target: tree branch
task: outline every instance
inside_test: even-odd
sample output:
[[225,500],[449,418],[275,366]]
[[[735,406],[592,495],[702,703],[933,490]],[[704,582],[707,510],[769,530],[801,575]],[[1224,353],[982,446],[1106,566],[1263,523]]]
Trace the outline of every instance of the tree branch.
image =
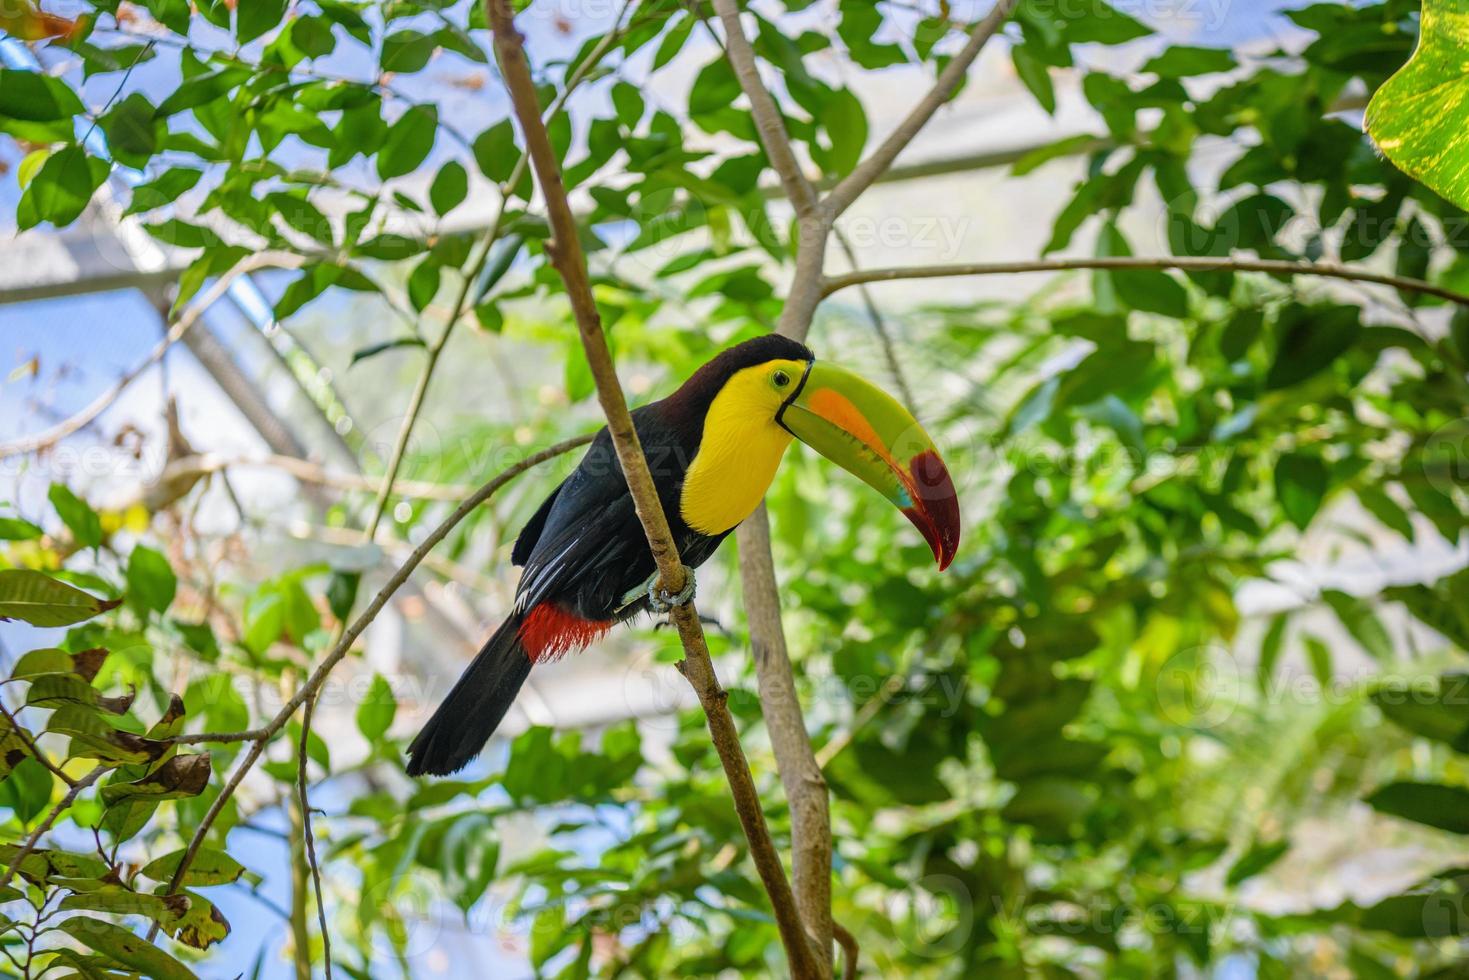
[[738,537],[742,586],[762,712],[790,811],[792,876],[797,906],[804,924],[821,953],[822,974],[830,977],[833,928],[831,913],[831,840],[828,786],[815,757],[805,725],[782,624],[779,594],[774,569],[767,512],[763,504],[739,526]]
[[726,54],[736,77],[750,104],[755,125],[766,154],[798,216],[806,216],[815,213],[819,203],[815,189],[802,171],[793,151],[781,112],[759,75],[754,51],[740,24],[740,12],[736,0],[713,0],[713,6],[723,25],[726,37]]
[[243,275],[265,268],[299,268],[306,263],[307,258],[289,253],[272,251],[256,254],[244,259],[222,275],[181,314],[167,333],[147,356],[84,408],[63,421],[37,434],[0,444],[0,458],[45,450],[91,423],[116,401],[123,391],[154,364],[161,360],[170,347],[184,336],[195,324],[206,310],[225,294],[236,279]]
[[[863,285],[858,288],[862,302],[870,322],[877,336],[894,383],[906,404],[911,406],[916,404],[897,357],[894,343],[884,318],[869,290]],[[833,225],[833,233],[849,262],[854,273],[860,271],[856,254],[845,234],[837,227]]]
[[298,750],[297,788],[298,792],[304,850],[314,890],[320,934],[323,940],[323,963],[327,980],[332,980],[333,970],[330,939],[319,866],[316,853],[308,791],[307,767],[308,761],[308,742],[311,730],[310,726],[315,702],[308,699],[303,712],[302,729]]
[[901,280],[1063,271],[1083,269],[1217,271],[1261,272],[1276,275],[1306,275],[1377,284],[1437,297],[1457,304],[1469,306],[1469,295],[1418,279],[1375,272],[1338,263],[1238,258],[1188,257],[1129,257],[1068,258],[994,263],[967,263],[861,270],[829,278],[824,284],[823,296],[854,285]]
[[[590,443],[592,435],[582,435],[561,442],[530,455],[502,471],[463,502],[435,528],[392,575],[365,609],[344,632],[301,689],[285,703],[264,727],[246,732],[213,734],[206,737],[214,741],[252,741],[251,747],[201,821],[165,894],[175,894],[212,825],[248,771],[260,757],[269,741],[280,731],[308,698],[315,696],[331,671],[347,654],[355,642],[427,556],[458,524],[512,479],[538,464]],[[204,741],[202,736],[180,736],[177,741]]]
[[19,723],[17,718],[0,701],[0,714],[9,725],[11,729],[26,747],[32,756],[66,784],[70,786],[75,785],[75,780],[58,767],[42,752],[32,737]]
[[23,862],[35,849],[41,837],[68,808],[72,805],[83,790],[90,786],[108,770],[109,766],[99,765],[77,780],[73,782],[65,796],[57,803],[21,846],[16,855],[0,878],[0,887],[7,885],[22,866]]
[[[554,152],[540,114],[533,80],[507,0],[484,0],[501,70],[543,195],[553,236],[546,248],[565,286],[617,455],[658,569],[662,588],[677,592],[684,586],[688,572],[682,564],[617,376],[590,287],[586,264]],[[704,708],[713,743],[721,759],[750,852],[770,899],[793,977],[822,977],[815,964],[786,878],[766,825],[763,810],[722,689],[715,673],[695,606],[691,601],[672,610],[686,656],[679,668],[694,688]]]
[[847,929],[838,923],[833,925],[836,940],[843,950],[844,954],[844,980],[856,980],[858,973],[858,967],[860,948],[857,940]]
[[875,151],[834,187],[823,201],[823,209],[830,219],[839,216],[870,186],[882,175],[938,110],[955,92],[985,44],[998,32],[1019,0],[996,0],[994,8],[973,28],[965,45],[940,72],[932,88]]

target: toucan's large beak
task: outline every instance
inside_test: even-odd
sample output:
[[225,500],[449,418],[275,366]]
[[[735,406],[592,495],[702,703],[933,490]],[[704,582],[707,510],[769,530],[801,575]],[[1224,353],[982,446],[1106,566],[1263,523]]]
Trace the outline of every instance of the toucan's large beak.
[[908,411],[892,397],[860,377],[839,367],[812,361],[796,389],[777,414],[777,421],[795,436],[878,491],[903,511],[927,540],[941,569],[949,567],[960,540],[960,517],[955,486],[930,437]]

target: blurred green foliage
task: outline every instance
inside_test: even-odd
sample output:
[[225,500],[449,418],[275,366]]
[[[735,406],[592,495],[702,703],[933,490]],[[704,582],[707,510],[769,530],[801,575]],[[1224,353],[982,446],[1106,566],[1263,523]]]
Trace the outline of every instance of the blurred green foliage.
[[[1313,589],[1262,621],[1243,620],[1236,599],[1302,552],[1458,547],[1465,529],[1469,315],[1411,293],[1389,295],[1220,271],[1101,271],[1019,303],[964,303],[886,312],[902,338],[898,361],[924,378],[922,408],[962,485],[967,541],[948,574],[929,572],[926,547],[890,509],[794,450],[770,495],[789,619],[811,730],[833,794],[835,916],[861,941],[864,970],[879,976],[1166,976],[1245,969],[1256,975],[1457,976],[1464,968],[1469,728],[1469,572],[1355,592]],[[206,2],[149,1],[147,31],[113,2],[49,55],[69,59],[56,77],[6,68],[0,78],[0,131],[26,143],[18,224],[72,222],[113,167],[84,137],[98,128],[115,163],[144,174],[125,206],[161,241],[195,251],[174,306],[254,252],[293,251],[307,263],[275,297],[275,315],[292,327],[327,290],[387,295],[409,326],[376,324],[349,364],[419,363],[453,292],[480,328],[475,351],[505,339],[553,351],[564,392],[454,430],[463,446],[538,446],[583,426],[592,385],[553,273],[510,121],[462,134],[394,84],[440,58],[489,63],[477,5]],[[58,483],[44,513],[0,512],[0,615],[69,631],[13,665],[0,759],[6,866],[55,809],[58,830],[14,868],[0,938],[19,970],[182,977],[229,929],[202,889],[260,884],[238,828],[251,816],[231,797],[174,895],[180,851],[222,789],[241,742],[212,743],[207,754],[167,740],[182,731],[238,732],[268,720],[260,695],[296,685],[356,606],[359,578],[385,562],[377,549],[220,583],[204,554],[169,535],[193,488],[161,509],[102,513]],[[355,977],[414,972],[421,918],[484,915],[527,936],[524,951],[542,975],[677,976],[779,974],[780,948],[700,716],[684,711],[656,738],[631,721],[590,734],[531,727],[488,772],[416,785],[401,777],[395,679],[373,674],[353,710],[369,754],[348,766],[293,721],[261,767],[282,807],[304,766],[311,782],[358,776],[351,800],[315,822],[328,877],[353,895],[329,908],[337,969]],[[1151,36],[1147,24],[1101,1],[1069,6],[1024,0],[1006,34],[1015,74],[1046,112],[1057,108],[1056,71],[1074,72],[1106,132],[1067,138],[1018,162],[1010,179],[1058,184],[1061,161],[1082,154],[1081,176],[1059,191],[1047,252],[1093,243],[1098,255],[1129,255],[1128,222],[1160,216],[1173,254],[1370,262],[1463,291],[1469,287],[1467,215],[1377,156],[1351,115],[1413,52],[1418,8],[1405,0],[1284,10],[1304,43],[1248,55],[1192,45],[1158,46],[1137,72],[1099,70],[1097,52]],[[774,325],[791,236],[733,72],[705,37],[705,9],[653,0],[629,5],[608,44],[593,36],[564,64],[539,62],[547,105],[580,73],[598,99],[549,126],[584,212],[600,310],[619,358],[646,371],[641,398],[665,392],[719,347]],[[832,32],[746,15],[797,144],[829,178],[851,170],[872,133],[861,98],[817,64],[835,57],[849,74],[943,62],[962,28],[948,3],[923,10],[842,0]],[[1323,902],[1299,881],[1311,835],[1345,823],[1444,854],[1411,888],[1370,902]],[[715,643],[779,846],[789,833],[737,620]],[[555,478],[546,471],[457,527],[439,554],[460,567],[504,562],[506,540]],[[409,454],[402,477],[473,484],[513,461],[492,451]],[[507,186],[495,247],[443,225],[484,181]],[[410,541],[449,508],[421,494],[396,500],[387,527]],[[836,306],[817,323],[821,351],[870,345],[866,326]],[[680,52],[702,53],[686,102],[651,97]],[[155,103],[127,83],[134,66],[168,62],[177,75]],[[341,47],[376,63],[363,81],[316,68]],[[506,832],[532,813],[546,846],[511,854]],[[335,528],[359,522],[369,499],[351,492],[327,516]],[[117,82],[105,106],[75,93],[93,75]],[[106,774],[65,807],[66,784],[98,765]],[[152,921],[176,942],[152,946],[129,930]],[[1268,880],[1294,904],[1257,900]],[[420,185],[381,183],[431,169]]]

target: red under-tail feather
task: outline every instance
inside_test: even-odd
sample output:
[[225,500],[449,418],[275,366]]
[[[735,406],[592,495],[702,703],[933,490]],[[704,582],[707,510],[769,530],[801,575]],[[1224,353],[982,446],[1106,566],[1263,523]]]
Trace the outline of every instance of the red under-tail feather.
[[545,602],[524,615],[513,615],[490,637],[427,724],[409,747],[408,774],[446,775],[460,770],[477,756],[505,716],[534,664],[549,661],[594,642],[610,629],[612,621],[588,621]]

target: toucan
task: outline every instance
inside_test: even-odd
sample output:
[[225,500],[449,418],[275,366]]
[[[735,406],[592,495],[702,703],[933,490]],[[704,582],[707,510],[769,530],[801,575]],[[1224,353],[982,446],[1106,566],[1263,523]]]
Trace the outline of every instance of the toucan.
[[[960,514],[954,484],[931,438],[902,404],[855,374],[815,358],[805,344],[771,333],[729,347],[696,371],[672,395],[634,410],[632,417],[683,563],[692,570],[707,560],[731,531],[758,507],[793,436],[864,481],[901,509],[924,536],[941,570],[952,562],[960,539]],[[658,574],[607,429],[600,430],[575,470],[547,497],[516,538],[511,563],[523,567],[513,611],[482,648],[408,750],[407,773],[446,775],[460,770],[479,753],[502,720],[534,665],[589,646],[616,624],[646,611],[663,612],[693,597],[692,571],[682,593],[671,596],[657,587]]]

